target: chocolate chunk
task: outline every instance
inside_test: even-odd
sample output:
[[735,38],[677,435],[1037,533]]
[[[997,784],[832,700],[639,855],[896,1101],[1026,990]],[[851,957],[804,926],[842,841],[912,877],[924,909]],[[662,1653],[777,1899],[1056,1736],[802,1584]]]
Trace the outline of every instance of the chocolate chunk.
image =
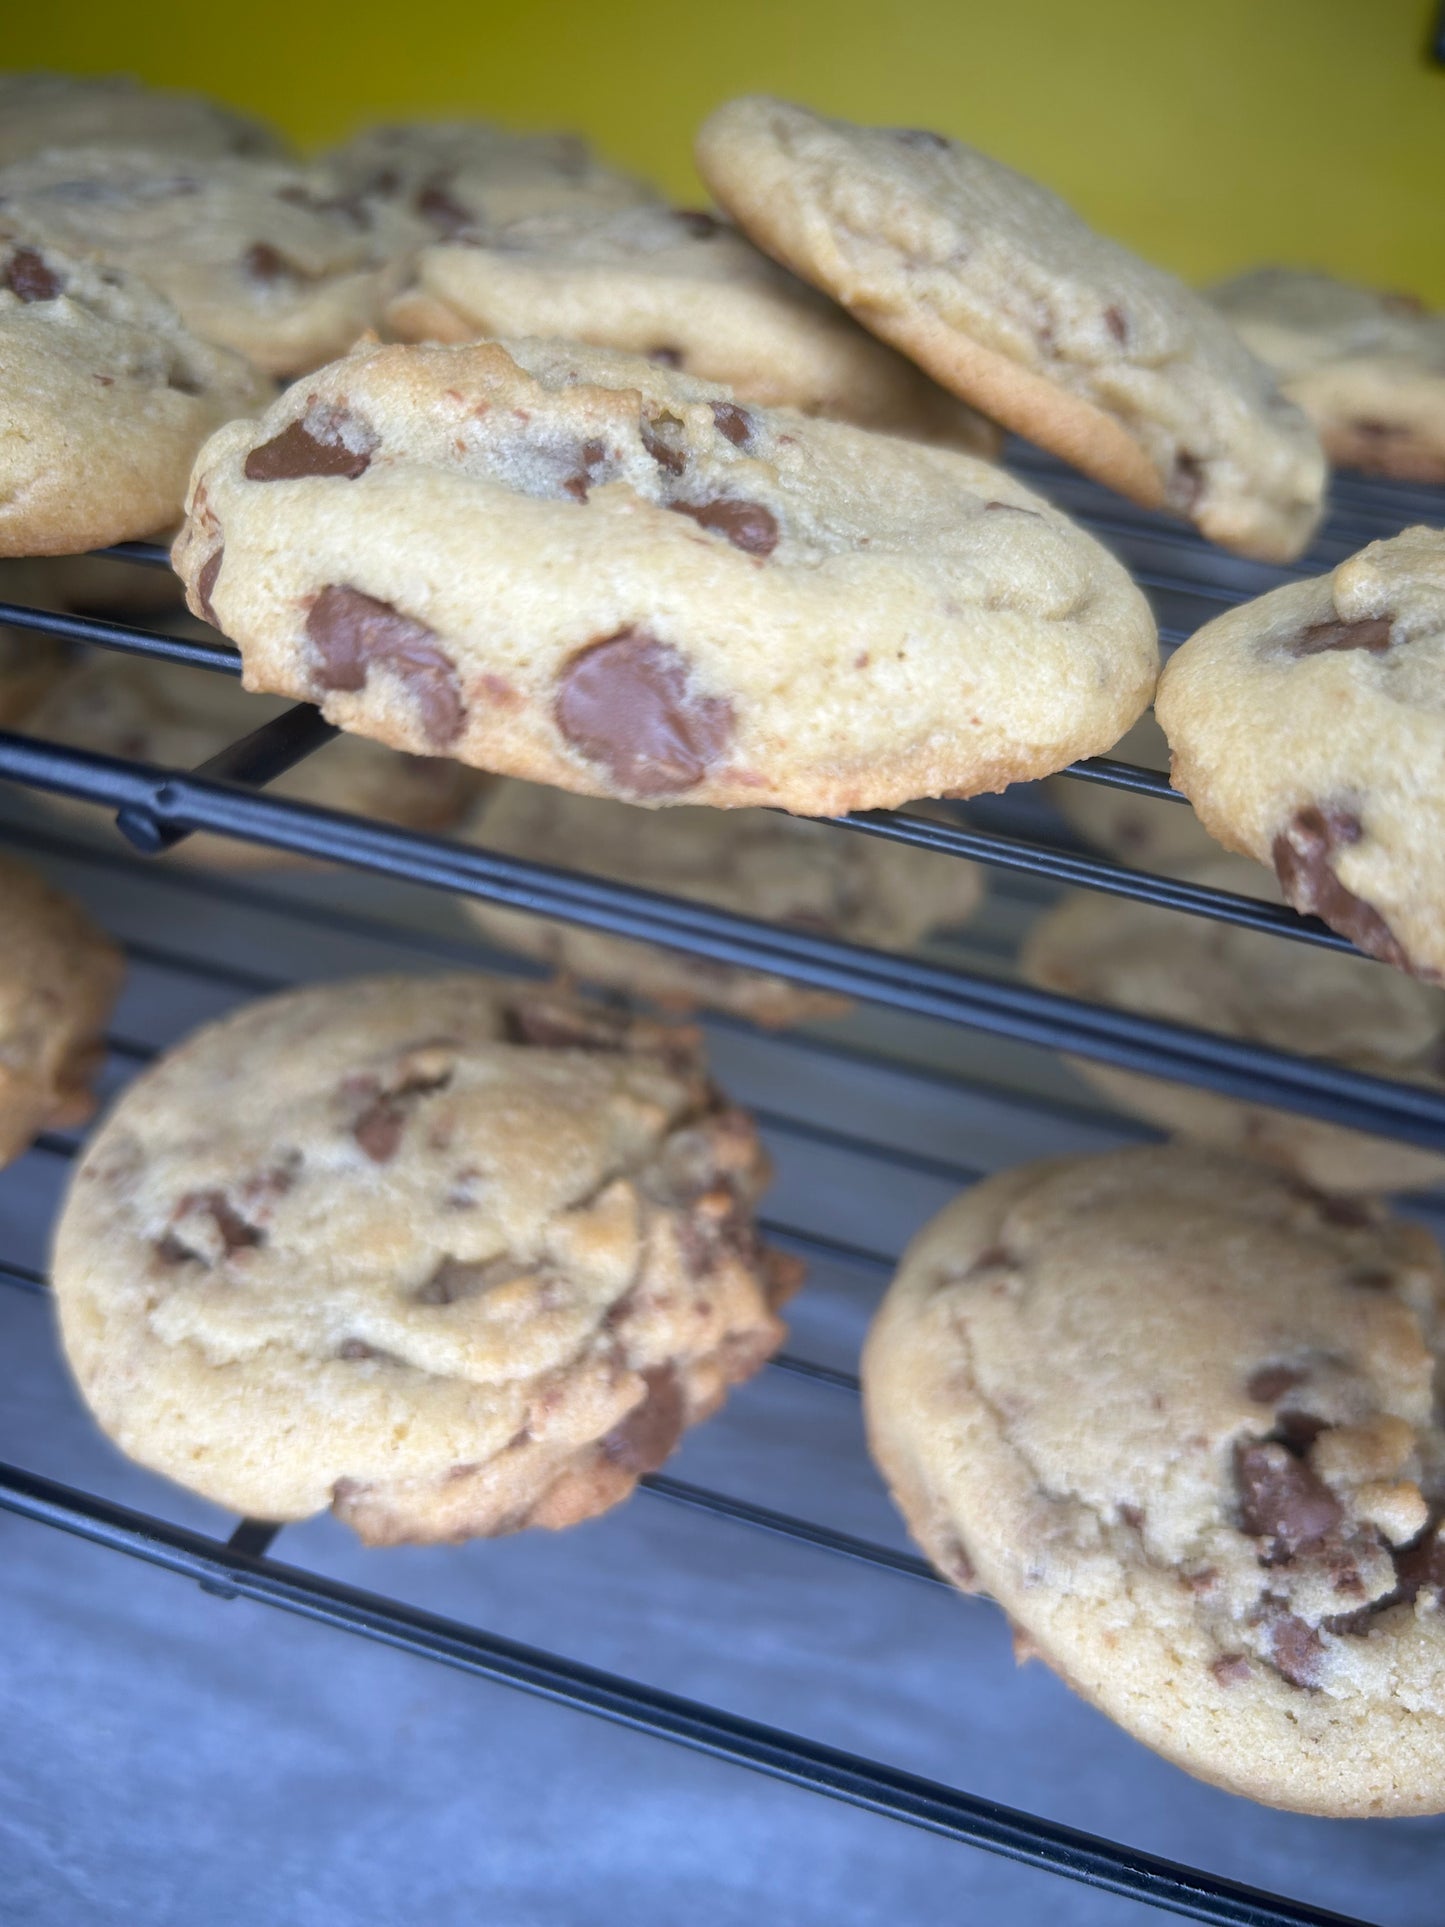
[[1121,346],[1128,341],[1130,330],[1127,316],[1119,305],[1111,305],[1104,310],[1104,321],[1109,331]]
[[[171,390],[193,397],[200,395],[203,387],[197,380],[191,378],[184,370],[174,369],[167,374],[167,385]],[[112,378],[100,377],[108,385],[112,385]]]
[[[352,1133],[358,1145],[368,1158],[377,1163],[389,1162],[397,1153],[406,1122],[420,1099],[446,1087],[452,1074],[448,1071],[439,1074],[411,1076],[391,1090],[380,1090],[353,1123]],[[360,1082],[361,1091],[376,1090],[374,1080],[366,1079]]]
[[1271,1624],[1268,1633],[1269,1654],[1274,1667],[1290,1684],[1302,1688],[1314,1687],[1318,1682],[1324,1647],[1318,1633],[1304,1621],[1293,1615],[1282,1612]]
[[1272,1441],[1282,1445],[1297,1458],[1304,1459],[1315,1441],[1323,1431],[1330,1429],[1327,1421],[1311,1413],[1285,1410],[1277,1413],[1274,1427],[1270,1435]]
[[247,248],[241,258],[242,267],[250,279],[263,285],[272,285],[304,278],[300,270],[272,244],[257,241]]
[[1241,1683],[1251,1677],[1252,1669],[1244,1654],[1222,1654],[1210,1663],[1210,1671],[1216,1681],[1222,1686],[1232,1686]]
[[1445,1591],[1445,1541],[1441,1538],[1438,1525],[1432,1524],[1414,1544],[1393,1554],[1399,1585],[1398,1598],[1412,1602],[1422,1588]]
[[1272,847],[1273,864],[1287,898],[1298,911],[1317,915],[1367,954],[1400,968],[1410,968],[1406,954],[1379,911],[1341,885],[1328,861],[1335,850],[1357,843],[1363,835],[1361,820],[1341,806],[1310,806],[1296,812],[1286,829],[1275,837]]
[[378,440],[367,424],[343,409],[314,410],[304,419],[293,421],[278,435],[250,451],[244,463],[245,478],[261,482],[312,477],[358,478],[368,468]]
[[1268,1542],[1267,1563],[1279,1562],[1318,1542],[1342,1523],[1343,1513],[1339,1502],[1311,1468],[1277,1441],[1237,1441],[1234,1456],[1234,1472],[1239,1495],[1241,1529],[1251,1536]]
[[647,452],[667,473],[678,474],[682,472],[686,465],[685,426],[679,418],[669,413],[664,413],[654,417],[643,415],[640,424],[640,437]]
[[215,627],[219,627],[212,600],[217,584],[224,556],[224,543],[216,547],[199,569],[196,580],[196,598],[205,620]]
[[520,1002],[505,1010],[503,1021],[507,1041],[522,1046],[617,1051],[626,1048],[630,1026],[625,1016],[596,1006],[565,1006],[558,1004]]
[[180,1201],[173,1216],[171,1228],[160,1242],[161,1254],[173,1262],[204,1257],[202,1253],[193,1249],[186,1241],[185,1226],[187,1220],[208,1219],[219,1239],[225,1257],[259,1246],[266,1240],[264,1231],[247,1220],[235,1207],[223,1190],[213,1189],[185,1195]]
[[685,1405],[681,1383],[675,1370],[668,1365],[642,1372],[648,1390],[642,1402],[631,1411],[600,1441],[604,1456],[624,1470],[640,1476],[657,1470],[667,1459],[685,1427]]
[[303,184],[289,184],[276,190],[276,198],[288,204],[300,207],[322,216],[336,215],[360,230],[372,227],[372,216],[359,192],[329,196],[319,195]]
[[670,508],[693,519],[703,528],[723,534],[736,547],[748,553],[760,556],[770,555],[776,547],[779,536],[778,524],[772,513],[763,505],[737,500],[720,500],[709,503],[693,504],[677,501],[667,504]]
[[724,223],[709,211],[693,209],[676,210],[675,218],[693,239],[711,239],[724,230]]
[[25,304],[56,299],[65,284],[59,274],[48,266],[40,252],[33,248],[22,246],[13,250],[3,270],[3,285]]
[[450,191],[452,176],[442,173],[433,176],[418,189],[413,201],[414,210],[442,236],[451,237],[473,226],[476,218],[473,212],[458,201]]
[[1274,1406],[1285,1392],[1305,1382],[1309,1375],[1304,1369],[1278,1363],[1261,1366],[1252,1373],[1246,1383],[1246,1392],[1251,1400],[1269,1406]]
[[341,1342],[336,1355],[341,1360],[360,1360],[377,1358],[384,1355],[364,1341],[356,1338],[349,1338]]
[[711,406],[715,424],[720,433],[736,446],[744,447],[748,445],[753,429],[753,421],[747,411],[739,405],[728,402],[714,402]]
[[604,764],[617,786],[645,796],[676,793],[696,786],[725,752],[735,723],[732,705],[724,698],[698,695],[691,690],[689,660],[676,648],[638,629],[627,629],[578,651],[562,670],[554,706],[554,718],[561,735],[582,754]]
[[895,138],[905,145],[921,150],[946,150],[952,144],[947,138],[931,130],[915,128],[902,128],[893,130]]
[[1142,1507],[1128,1503],[1122,1503],[1119,1507],[1119,1515],[1123,1523],[1137,1531],[1142,1529],[1145,1521],[1145,1513]]
[[1187,511],[1198,503],[1204,487],[1204,471],[1201,459],[1186,451],[1181,451],[1175,459],[1167,496],[1172,506]]
[[342,583],[325,587],[312,602],[304,629],[312,648],[315,679],[323,690],[360,690],[373,664],[386,668],[402,681],[415,703],[427,738],[440,749],[450,745],[462,731],[466,716],[452,659],[438,646],[434,631],[389,604]]
[[674,347],[664,345],[651,348],[647,352],[647,359],[658,365],[674,369],[682,369],[684,358],[682,351]]
[[590,439],[580,447],[578,470],[563,481],[562,488],[577,500],[585,502],[596,472],[606,458],[606,446],[600,439]]
[[1336,619],[1318,623],[1306,628],[1289,642],[1291,655],[1302,657],[1328,652],[1363,650],[1375,655],[1384,655],[1391,648],[1391,618],[1371,617],[1354,620]]

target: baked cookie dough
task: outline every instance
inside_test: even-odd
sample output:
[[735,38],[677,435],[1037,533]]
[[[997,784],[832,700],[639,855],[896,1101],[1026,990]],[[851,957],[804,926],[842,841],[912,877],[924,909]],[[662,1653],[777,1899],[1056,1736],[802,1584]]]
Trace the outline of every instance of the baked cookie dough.
[[[656,812],[504,779],[487,790],[468,828],[467,839],[492,850],[692,899],[789,927],[887,949],[908,950],[933,930],[963,921],[976,908],[983,890],[981,871],[968,862],[772,812],[677,809]],[[639,994],[670,1010],[691,1010],[702,1005],[729,1011],[770,1027],[788,1025],[848,1009],[850,999],[766,975],[510,909],[469,896],[463,906],[488,938],[589,982]]]
[[[1416,1083],[1445,1093],[1445,993],[1360,959],[1144,904],[1083,891],[1070,893],[1031,928],[1020,956],[1026,980],[1049,990],[1309,1056],[1322,1056],[1358,1072]],[[1438,1153],[1083,1059],[1069,1059],[1076,1069],[1126,1109],[1170,1130],[1284,1167],[1326,1191],[1371,1193],[1423,1188],[1445,1183],[1445,1148]],[[1191,884],[1277,900],[1269,871],[1245,859],[1221,855],[1181,872]]]
[[170,300],[196,336],[238,352],[270,376],[292,377],[344,353],[377,320],[403,269],[404,238],[385,208],[348,194],[323,173],[269,161],[156,153],[144,148],[87,147],[51,150],[0,168],[0,217],[21,221],[40,247],[93,256],[98,263],[138,275]]
[[78,1126],[92,1114],[95,1100],[90,1087],[104,1055],[103,1029],[119,991],[124,965],[119,949],[79,906],[22,863],[0,853],[0,1167],[20,1157],[40,1130]]
[[1250,556],[1285,561],[1302,552],[1320,518],[1326,469],[1318,440],[1305,415],[1279,394],[1272,377],[1203,297],[1090,228],[1050,191],[962,143],[923,130],[859,127],[762,95],[730,101],[708,118],[697,139],[697,163],[713,195],[751,238],[983,412],[1141,503],[1186,515],[1212,540]]
[[248,686],[319,701],[331,721],[405,749],[448,754],[486,769],[629,801],[782,808],[812,816],[1000,787],[1107,748],[1150,701],[1158,661],[1154,617],[1119,563],[1065,517],[999,470],[968,456],[734,400],[726,389],[640,359],[573,344],[535,342],[367,349],[293,387],[256,427],[232,423],[201,452],[175,561],[195,609],[241,646]]
[[44,72],[0,73],[0,166],[52,147],[144,147],[154,152],[201,156],[280,154],[284,147],[272,129],[196,94],[149,88],[125,76],[85,77]]
[[1220,842],[1275,868],[1288,901],[1301,912],[1316,914],[1370,955],[1431,980],[1445,972],[1445,533],[1414,527],[1390,540],[1373,543],[1324,577],[1288,584],[1207,624],[1175,654],[1160,683],[1155,713],[1171,745],[1174,785],[1189,797],[1206,829]]
[[1266,266],[1210,289],[1210,297],[1255,355],[1275,372],[1283,390],[1312,418],[1332,463],[1391,478],[1431,484],[1445,483],[1445,316],[1431,312],[1413,297],[1348,284],[1323,273]]
[[752,1218],[768,1169],[751,1122],[710,1085],[695,1033],[640,1023],[474,975],[375,978],[310,988],[252,1005],[197,1033],[128,1089],[77,1169],[57,1230],[52,1276],[66,1355],[95,1417],[126,1454],[221,1504],[260,1518],[291,1521],[331,1508],[371,1544],[449,1540],[578,1522],[615,1504],[776,1348],[784,1333],[773,1308],[793,1269],[760,1246]]
[[223,422],[260,410],[271,391],[244,360],[197,337],[167,300],[135,276],[54,244],[0,206],[0,557],[52,555],[150,536],[178,519],[193,458],[205,438]]
[[566,338],[636,354],[730,387],[740,401],[799,410],[986,455],[999,453],[998,431],[801,281],[777,266],[735,230],[707,212],[648,205],[612,210],[581,202],[565,210],[509,223],[471,241],[436,242],[417,256],[413,281],[386,310],[389,330],[404,339],[449,341],[526,336]]
[[[290,707],[281,700],[247,696],[229,675],[99,651],[32,710],[26,726],[34,735],[103,754],[184,770],[193,768]],[[266,793],[418,830],[443,831],[456,827],[473,802],[480,782],[473,772],[449,758],[410,756],[355,737],[340,736],[268,784]],[[201,832],[176,845],[173,860],[233,868],[271,866],[297,860],[263,845]],[[47,794],[46,805],[95,820],[94,806]]]
[[1062,1678],[1138,1738],[1193,1774],[1271,1805],[1336,1816],[1424,1814],[1445,1809],[1445,1538],[1445,1447],[1433,1400],[1445,1267],[1430,1235],[1362,1203],[1329,1198],[1267,1169],[1181,1146],[1033,1164],[987,1181],[950,1206],[911,1244],[864,1348],[863,1381],[870,1445],[915,1536],[938,1568],[962,1587],[989,1591]]

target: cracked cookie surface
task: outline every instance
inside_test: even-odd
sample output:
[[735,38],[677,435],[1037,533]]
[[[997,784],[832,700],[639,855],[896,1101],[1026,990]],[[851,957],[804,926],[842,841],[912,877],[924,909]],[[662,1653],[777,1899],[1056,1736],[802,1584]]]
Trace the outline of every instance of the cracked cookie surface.
[[1147,506],[1166,506],[1193,520],[1212,541],[1265,559],[1288,559],[1302,551],[1320,517],[1326,469],[1318,440],[1307,419],[1209,304],[1179,281],[1092,230],[1049,190],[969,147],[926,130],[861,127],[756,95],[727,103],[706,121],[696,142],[699,170],[721,205],[764,250],[841,302],[856,317],[982,411]]
[[1421,526],[1368,546],[1326,576],[1286,585],[1207,624],[1175,654],[1161,679],[1154,711],[1170,742],[1173,786],[1187,794],[1204,826],[1219,842],[1274,867],[1287,900],[1300,912],[1316,914],[1368,954],[1432,981],[1445,971],[1445,534]]
[[0,854],[0,1167],[22,1154],[40,1130],[82,1125],[95,1109],[91,1085],[104,1057],[103,1029],[119,991],[124,968],[120,950],[77,903],[54,888],[27,866]]
[[344,353],[377,319],[400,274],[404,240],[387,210],[346,192],[327,174],[282,163],[236,157],[155,153],[140,147],[55,149],[0,167],[2,213],[23,223],[41,245],[93,256],[101,264],[135,273],[169,299],[189,328],[202,338],[238,352],[270,376],[290,377]]
[[[1336,1063],[1366,1074],[1405,1081],[1445,1094],[1445,993],[1365,960],[1153,906],[1081,891],[1069,893],[1030,929],[1019,959],[1025,978],[1049,990]],[[1328,1191],[1376,1193],[1423,1188],[1445,1182],[1445,1153],[1365,1135],[1303,1115],[1249,1104],[1185,1084],[1166,1082],[1084,1059],[1069,1059],[1077,1071],[1128,1109],[1170,1130],[1282,1166]],[[1278,902],[1269,872],[1245,859],[1221,855],[1177,871],[1189,883]]]
[[506,223],[484,234],[424,247],[414,263],[414,282],[387,307],[387,326],[404,339],[441,341],[538,336],[571,339],[647,357],[730,388],[741,402],[780,406],[988,456],[999,453],[999,432],[811,288],[769,259],[733,228],[705,211],[647,205],[618,210],[587,204]]
[[0,207],[0,556],[56,555],[148,536],[174,524],[183,503],[191,464],[203,441],[220,423],[258,411],[268,398],[269,386],[243,359],[198,337],[164,297],[136,276],[56,245]]
[[915,1535],[939,1569],[965,1588],[988,1590],[1061,1677],[1136,1736],[1194,1774],[1270,1804],[1337,1816],[1430,1813],[1445,1807],[1445,1546],[1445,1450],[1433,1394],[1445,1267],[1431,1237],[1362,1203],[1331,1198],[1265,1169],[1180,1146],[1034,1164],[989,1180],[952,1205],[912,1243],[865,1346],[864,1389],[871,1447]]
[[130,1456],[225,1505],[263,1519],[298,1519],[331,1507],[370,1543],[449,1540],[580,1521],[616,1503],[782,1341],[774,1305],[794,1280],[792,1266],[760,1245],[752,1211],[769,1173],[752,1124],[709,1085],[696,1033],[647,1024],[477,975],[378,978],[314,987],[250,1006],[194,1035],[127,1090],[77,1169],[56,1234],[53,1276],[66,1355],[97,1420]]
[[257,425],[231,424],[201,452],[175,561],[195,609],[240,645],[248,686],[319,701],[330,721],[392,744],[585,793],[653,804],[775,805],[810,816],[998,787],[1107,747],[1148,703],[1157,670],[1157,634],[1146,602],[1118,562],[1063,516],[995,467],[957,453],[733,400],[727,390],[640,359],[568,343],[368,348],[294,386]]
[[[503,779],[488,789],[468,827],[468,839],[484,847],[716,905],[790,928],[889,949],[908,950],[930,931],[960,922],[976,908],[984,889],[980,869],[967,862],[768,811],[721,812],[684,808],[656,812]],[[772,976],[506,908],[469,896],[462,907],[489,937],[588,982],[639,993],[668,1009],[722,1008],[769,1026],[787,1025],[846,1010],[851,999]]]
[[1259,359],[1274,371],[1284,392],[1311,416],[1332,462],[1387,477],[1433,484],[1445,483],[1445,316],[1429,311],[1415,298],[1353,285],[1319,272],[1272,267],[1254,270],[1209,290],[1209,297]]

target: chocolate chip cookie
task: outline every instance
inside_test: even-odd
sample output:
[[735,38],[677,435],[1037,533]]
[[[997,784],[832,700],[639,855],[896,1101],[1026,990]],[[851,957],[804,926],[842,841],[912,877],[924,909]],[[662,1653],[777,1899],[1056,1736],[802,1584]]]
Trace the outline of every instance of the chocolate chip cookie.
[[[1089,842],[1129,867],[1175,875],[1184,867],[1221,856],[1220,846],[1207,833],[1192,810],[1169,800],[1077,779],[1058,777],[1049,779],[1044,788],[1049,800],[1072,827]],[[1169,767],[1168,745],[1152,714],[1145,714],[1107,754],[1111,759],[1163,772]]]
[[999,432],[802,282],[773,263],[735,230],[707,212],[647,205],[615,210],[580,202],[565,210],[514,221],[473,238],[438,242],[418,254],[412,283],[387,308],[387,327],[404,339],[449,341],[530,336],[566,338],[635,353],[730,387],[740,401],[782,406],[989,455],[999,453]]
[[[1075,891],[1032,927],[1020,956],[1024,977],[1044,988],[1309,1056],[1323,1056],[1357,1071],[1445,1090],[1445,993],[1348,955],[1284,943],[1276,938],[1146,905]],[[1280,1165],[1328,1191],[1375,1193],[1436,1186],[1445,1180],[1445,1154],[1422,1149],[1085,1060],[1070,1060],[1078,1071],[1128,1109],[1171,1130]],[[1180,872],[1190,883],[1278,901],[1270,873],[1246,859],[1221,855]]]
[[103,1058],[103,1029],[120,988],[124,964],[119,950],[81,907],[18,861],[0,853],[0,1167],[20,1156],[40,1130],[81,1125],[95,1108],[90,1086]]
[[1249,272],[1212,289],[1209,296],[1257,357],[1274,371],[1282,388],[1313,420],[1332,463],[1388,477],[1434,484],[1445,483],[1445,316],[1428,311],[1416,298],[1348,284],[1322,273],[1269,266]]
[[862,1368],[870,1445],[913,1532],[938,1568],[965,1589],[989,1591],[1049,1665],[1132,1734],[1193,1774],[1271,1805],[1340,1816],[1434,1813],[1445,1807],[1445,1444],[1433,1400],[1445,1267],[1430,1235],[1361,1203],[1330,1198],[1275,1172],[1194,1149],[1161,1147],[1034,1164],[987,1181],[949,1207],[911,1245],[867,1341]]
[[[229,676],[99,651],[31,710],[26,726],[32,734],[85,749],[170,768],[191,769],[288,708],[282,700],[246,695]],[[420,830],[443,831],[455,827],[473,803],[481,780],[449,758],[417,757],[387,749],[361,738],[340,736],[266,786],[270,794]],[[259,844],[198,832],[175,847],[174,860],[236,868],[273,865],[298,860]],[[96,819],[95,807],[48,795],[45,804]]]
[[24,222],[45,249],[71,250],[138,275],[168,297],[194,334],[244,355],[267,374],[288,378],[342,354],[377,320],[402,271],[403,238],[385,209],[346,193],[326,175],[286,165],[243,158],[158,154],[142,148],[54,149],[0,168],[0,201],[5,215]]
[[1066,518],[997,469],[961,454],[735,401],[727,390],[653,363],[576,344],[526,343],[367,349],[292,388],[258,425],[232,424],[209,442],[194,471],[189,519],[174,552],[193,607],[240,644],[249,686],[319,701],[331,721],[398,746],[622,801],[780,807],[812,816],[998,787],[1108,746],[1148,703],[1157,669],[1157,634],[1147,605],[1118,562]]
[[773,1307],[794,1273],[759,1244],[752,1217],[768,1168],[750,1120],[718,1098],[693,1032],[653,1026],[472,975],[376,978],[308,988],[250,1006],[193,1036],[128,1089],[78,1167],[58,1226],[52,1275],[66,1356],[97,1419],[127,1454],[231,1509],[282,1521],[332,1509],[371,1544],[448,1540],[578,1522],[615,1504],[776,1348],[784,1333]]
[[1312,426],[1207,302],[1170,276],[1094,232],[1050,191],[959,142],[922,130],[864,128],[758,95],[733,101],[713,113],[698,135],[697,162],[715,197],[760,247],[841,302],[855,317],[982,411],[1139,502],[1190,517],[1210,539],[1254,557],[1287,560],[1302,551],[1320,517],[1326,468]]
[[1327,576],[1286,585],[1209,623],[1174,656],[1161,681],[1155,709],[1172,751],[1173,778],[1216,840],[1274,867],[1289,903],[1324,920],[1369,954],[1429,980],[1445,972],[1445,535],[1424,527],[1365,547]]
[[[466,835],[479,846],[730,909],[788,927],[894,950],[910,949],[932,930],[960,922],[973,912],[983,891],[981,872],[970,863],[771,812],[679,808],[659,813],[502,779],[485,794]],[[640,994],[669,1009],[692,1010],[701,1004],[730,1011],[767,1026],[784,1026],[847,1009],[850,999],[764,975],[467,898],[463,906],[489,938],[590,982]]]
[[11,210],[0,208],[0,556],[54,555],[151,535],[177,520],[193,458],[207,435],[219,424],[262,408],[268,387],[244,360],[195,336],[167,300],[135,276],[55,245],[10,219]]
[[448,241],[482,246],[493,232],[517,221],[580,209],[615,210],[657,200],[653,188],[602,163],[579,135],[563,133],[519,133],[489,121],[466,120],[399,124],[368,129],[328,156],[327,165],[346,191],[387,212],[415,245]]
[[53,147],[143,147],[153,152],[200,156],[281,154],[284,145],[272,129],[196,94],[145,87],[125,76],[84,77],[43,72],[0,73],[0,166]]

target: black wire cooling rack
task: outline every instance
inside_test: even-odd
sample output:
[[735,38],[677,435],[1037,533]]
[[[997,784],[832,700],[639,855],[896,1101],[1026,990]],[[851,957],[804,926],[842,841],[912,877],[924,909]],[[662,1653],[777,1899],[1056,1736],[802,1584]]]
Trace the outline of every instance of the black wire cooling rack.
[[[299,704],[192,771],[167,770],[0,730],[0,778],[108,807],[133,848],[155,855],[201,829],[666,945],[707,959],[751,966],[893,1010],[1170,1078],[1416,1144],[1445,1148],[1445,1095],[1087,1003],[930,958],[900,956],[275,797],[263,786],[335,735],[313,707]],[[271,1556],[279,1528],[245,1519],[224,1542],[12,1465],[0,1465],[0,1507],[196,1581],[220,1598],[246,1597],[675,1742],[912,1825],[1184,1916],[1261,1927],[1344,1921],[1344,1916],[1212,1875],[580,1663],[286,1564]],[[1417,520],[1445,522],[1445,492],[1339,477],[1330,518],[1305,563],[1288,571],[1226,557],[1186,531],[1119,501],[1033,451],[1013,449],[1011,462],[1117,551],[1152,598],[1166,642],[1178,641],[1203,619],[1295,575],[1320,572],[1368,541]],[[849,830],[979,861],[1006,872],[1098,890],[1320,946],[1350,948],[1325,926],[1273,905],[1124,868],[1042,837],[985,826],[1000,815],[987,807],[945,822],[899,810],[842,818]],[[709,1517],[758,1530],[910,1581],[944,1585],[915,1554],[661,1474],[645,1482],[650,1494]],[[237,651],[123,624],[0,602],[0,623],[222,674],[239,674]],[[314,903],[293,910],[341,941],[403,943],[425,960],[477,961],[477,946]],[[179,956],[148,940],[128,945],[134,959],[206,977],[234,996],[281,988],[271,974]],[[885,1281],[888,1256],[776,1223],[774,1241],[814,1259],[837,1259]],[[166,870],[174,887],[259,915],[276,907],[274,896],[235,878]],[[1076,778],[1170,799],[1164,776],[1099,758],[1068,772]],[[855,1399],[858,1379],[836,1366],[784,1354],[770,1368]],[[902,1147],[888,1153],[895,1166],[963,1185],[977,1173]],[[67,839],[12,823],[0,835],[33,853],[76,857]],[[26,1292],[46,1289],[39,1270],[0,1253],[0,1283]],[[792,1040],[864,1071],[873,1060],[834,1038]],[[167,565],[162,549],[133,543],[105,552],[141,568]],[[825,1125],[779,1124],[848,1149],[859,1141]],[[146,1048],[111,1039],[122,1069],[145,1062]],[[74,1141],[51,1134],[40,1148],[57,1158],[73,1155]],[[95,863],[129,860],[92,851]]]

